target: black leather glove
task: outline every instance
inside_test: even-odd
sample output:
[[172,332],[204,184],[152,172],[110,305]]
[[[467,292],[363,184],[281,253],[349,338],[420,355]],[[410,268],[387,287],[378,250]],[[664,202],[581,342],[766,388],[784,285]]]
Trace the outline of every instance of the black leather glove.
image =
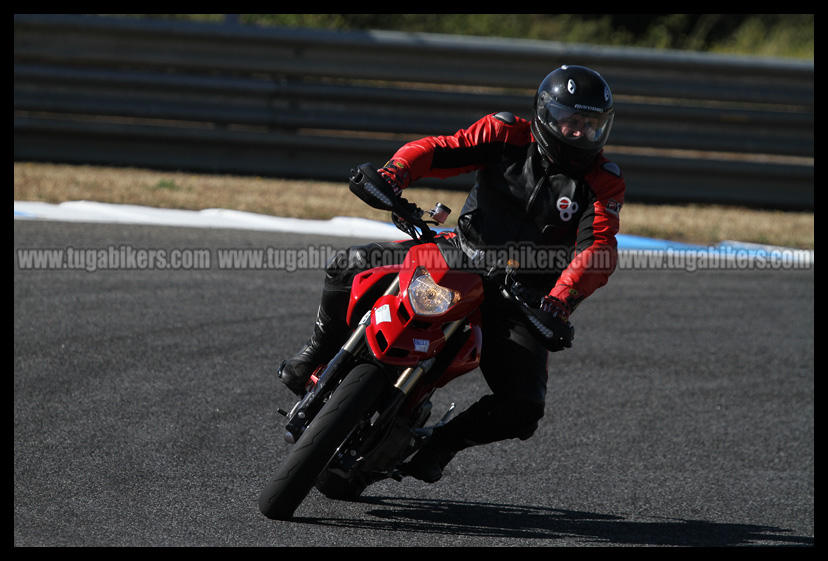
[[540,309],[548,314],[552,317],[558,319],[564,323],[568,322],[571,310],[565,302],[553,296],[546,295],[542,299],[540,305]]

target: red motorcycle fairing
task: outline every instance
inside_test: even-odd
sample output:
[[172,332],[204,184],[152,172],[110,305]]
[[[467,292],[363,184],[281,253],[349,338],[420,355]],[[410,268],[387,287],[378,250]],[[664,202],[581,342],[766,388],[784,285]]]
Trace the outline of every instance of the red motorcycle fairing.
[[391,279],[400,272],[402,265],[388,265],[370,269],[356,275],[353,281],[346,317],[347,324],[354,329],[362,317],[369,310],[376,299],[383,294]]
[[[413,246],[401,265],[383,266],[360,273],[354,279],[348,313],[349,325],[356,319],[356,309],[368,293],[375,298],[377,291],[372,289],[391,274],[399,274],[400,289],[398,294],[382,296],[372,303],[370,323],[366,329],[366,340],[371,351],[382,363],[403,367],[409,367],[434,356],[443,348],[446,339],[441,327],[446,323],[470,316],[470,326],[473,332],[446,370],[447,380],[441,380],[441,386],[452,378],[476,368],[479,364],[481,347],[480,315],[478,309],[483,299],[482,281],[476,274],[453,270],[449,267],[436,244],[429,243]],[[438,315],[422,315],[417,313],[410,303],[408,289],[415,272],[425,267],[434,282],[441,286],[458,292],[460,296],[445,312]]]

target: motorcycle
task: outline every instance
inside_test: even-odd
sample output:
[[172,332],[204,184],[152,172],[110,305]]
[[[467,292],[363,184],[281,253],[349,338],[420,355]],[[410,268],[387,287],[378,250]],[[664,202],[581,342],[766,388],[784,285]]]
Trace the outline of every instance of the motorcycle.
[[[425,426],[431,416],[433,394],[451,381],[479,367],[482,350],[481,304],[485,295],[481,274],[449,267],[430,226],[442,224],[451,210],[439,203],[428,212],[398,196],[371,164],[363,164],[350,174],[349,190],[371,207],[391,212],[394,223],[415,241],[400,264],[378,266],[358,274],[353,282],[347,315],[348,326],[354,326],[351,335],[328,364],[319,366],[310,378],[304,395],[289,412],[278,410],[286,419],[285,440],[294,446],[258,499],[260,511],[269,519],[289,520],[314,487],[329,499],[356,500],[369,485],[390,478],[403,481],[405,461],[427,443],[433,430],[449,420],[453,412],[453,403],[435,425]],[[513,275],[518,263],[505,263],[505,279],[500,292],[520,310],[533,333],[550,350],[570,346],[575,331],[571,324],[550,320],[541,309],[528,303]]]

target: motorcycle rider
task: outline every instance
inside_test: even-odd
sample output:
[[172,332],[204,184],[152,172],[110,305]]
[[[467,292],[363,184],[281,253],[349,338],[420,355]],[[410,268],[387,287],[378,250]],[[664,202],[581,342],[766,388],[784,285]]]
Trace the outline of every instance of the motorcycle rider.
[[[607,282],[616,265],[616,234],[619,228],[619,212],[624,200],[625,182],[618,166],[602,155],[615,115],[612,93],[606,81],[591,68],[567,65],[550,72],[537,88],[531,122],[506,112],[491,114],[451,136],[429,137],[403,145],[379,172],[398,193],[420,178],[441,178],[476,171],[476,181],[461,212],[456,230],[441,237],[441,243],[466,255],[472,264],[492,265],[485,258],[503,248],[516,246],[538,250],[555,250],[557,257],[538,267],[520,268],[521,282],[552,321],[565,321],[582,301]],[[512,438],[527,439],[534,433],[545,411],[548,351],[533,338],[510,304],[499,294],[497,281],[484,276],[483,345],[480,368],[491,391],[445,425],[435,429],[430,442],[403,467],[406,473],[425,482],[437,481],[454,454],[468,447]],[[315,368],[331,359],[351,331],[344,320],[352,278],[365,267],[378,263],[377,256],[394,254],[397,263],[411,244],[388,242],[351,248],[329,263],[313,335],[298,354],[281,364],[278,377],[293,391],[302,396],[306,382]]]

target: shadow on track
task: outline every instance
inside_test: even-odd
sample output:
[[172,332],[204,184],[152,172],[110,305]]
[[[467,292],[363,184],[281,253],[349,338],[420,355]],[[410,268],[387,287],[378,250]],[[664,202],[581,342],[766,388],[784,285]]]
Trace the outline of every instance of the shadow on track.
[[789,535],[789,530],[774,527],[745,524],[731,524],[679,519],[657,519],[650,521],[631,521],[621,516],[526,505],[517,505],[408,498],[365,497],[359,502],[369,507],[365,515],[376,517],[377,521],[297,517],[292,522],[378,531],[404,532],[529,540],[561,540],[570,542],[574,539],[598,544],[630,546],[691,546],[720,547],[762,544],[784,546],[814,546],[814,538]]

